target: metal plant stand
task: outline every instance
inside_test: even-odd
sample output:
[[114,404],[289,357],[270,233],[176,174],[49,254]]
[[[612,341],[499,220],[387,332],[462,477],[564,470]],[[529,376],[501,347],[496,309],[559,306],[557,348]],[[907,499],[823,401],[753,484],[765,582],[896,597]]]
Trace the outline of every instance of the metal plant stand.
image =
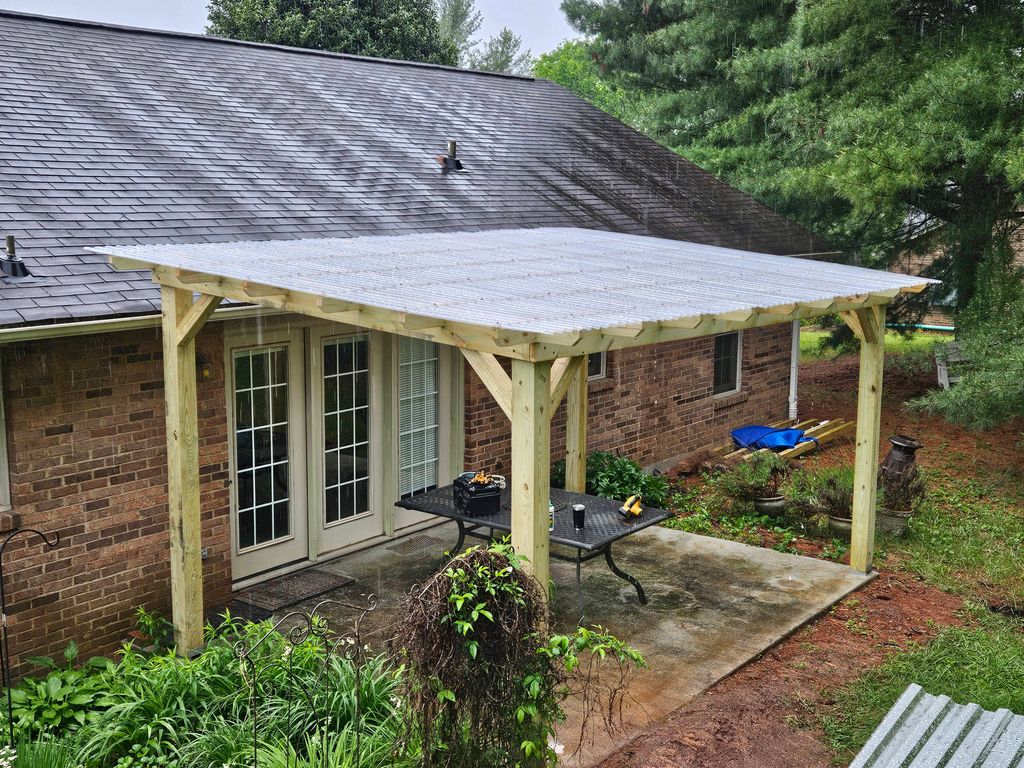
[[10,655],[8,631],[8,621],[4,567],[4,557],[7,548],[11,541],[20,536],[38,536],[49,549],[58,546],[60,539],[59,533],[52,534],[52,538],[36,529],[28,528],[21,528],[8,534],[0,544],[0,663],[2,663],[3,685],[5,689],[8,725],[9,744],[13,749],[15,740],[14,733],[13,710],[11,691]]

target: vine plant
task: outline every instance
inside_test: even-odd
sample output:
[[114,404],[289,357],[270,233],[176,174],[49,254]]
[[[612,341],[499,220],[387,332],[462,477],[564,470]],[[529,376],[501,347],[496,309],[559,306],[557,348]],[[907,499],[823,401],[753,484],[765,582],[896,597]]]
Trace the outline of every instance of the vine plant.
[[401,658],[407,664],[406,693],[412,713],[407,738],[420,744],[422,768],[492,765],[501,768],[522,768],[553,765],[557,760],[555,726],[566,719],[561,704],[570,696],[582,697],[582,729],[597,712],[610,727],[619,715],[630,672],[645,663],[641,654],[600,628],[578,628],[571,634],[548,634],[549,618],[541,586],[522,569],[524,561],[506,541],[472,548],[453,559],[446,568],[413,590],[409,611],[400,631]]

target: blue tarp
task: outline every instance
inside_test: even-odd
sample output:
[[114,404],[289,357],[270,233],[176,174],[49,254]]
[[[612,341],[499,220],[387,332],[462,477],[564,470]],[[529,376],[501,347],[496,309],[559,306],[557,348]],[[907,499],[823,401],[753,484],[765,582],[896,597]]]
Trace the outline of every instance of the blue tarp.
[[777,428],[760,425],[748,425],[730,431],[733,441],[737,448],[745,448],[753,450],[766,448],[779,451],[791,448],[803,442],[817,442],[815,438],[805,436],[804,430],[793,428]]

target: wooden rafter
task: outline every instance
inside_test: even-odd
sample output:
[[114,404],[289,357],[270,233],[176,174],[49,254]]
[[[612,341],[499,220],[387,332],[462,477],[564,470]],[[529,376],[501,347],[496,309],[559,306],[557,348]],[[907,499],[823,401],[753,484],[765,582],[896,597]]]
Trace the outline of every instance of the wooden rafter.
[[522,360],[539,361],[706,336],[831,314],[885,306],[900,292],[913,293],[922,290],[926,284],[869,293],[756,308],[735,310],[715,315],[708,314],[654,322],[635,323],[602,329],[564,333],[543,334],[461,323],[410,313],[392,311],[357,302],[339,301],[326,296],[251,283],[212,274],[207,275],[114,256],[110,260],[118,269],[151,269],[156,282],[173,287],[185,288],[242,302],[253,302],[283,310],[392,333],[426,339],[444,344]]

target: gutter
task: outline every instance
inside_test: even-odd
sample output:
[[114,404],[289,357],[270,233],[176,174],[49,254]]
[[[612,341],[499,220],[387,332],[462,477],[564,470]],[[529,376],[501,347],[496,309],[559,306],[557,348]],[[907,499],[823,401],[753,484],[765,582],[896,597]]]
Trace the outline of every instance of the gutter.
[[[122,318],[109,318],[97,320],[41,325],[0,328],[0,345],[9,343],[128,331],[149,328],[157,328],[161,327],[162,317],[160,313]],[[236,306],[217,309],[209,320],[216,321],[240,319],[262,315],[283,314],[280,310],[259,306]]]

